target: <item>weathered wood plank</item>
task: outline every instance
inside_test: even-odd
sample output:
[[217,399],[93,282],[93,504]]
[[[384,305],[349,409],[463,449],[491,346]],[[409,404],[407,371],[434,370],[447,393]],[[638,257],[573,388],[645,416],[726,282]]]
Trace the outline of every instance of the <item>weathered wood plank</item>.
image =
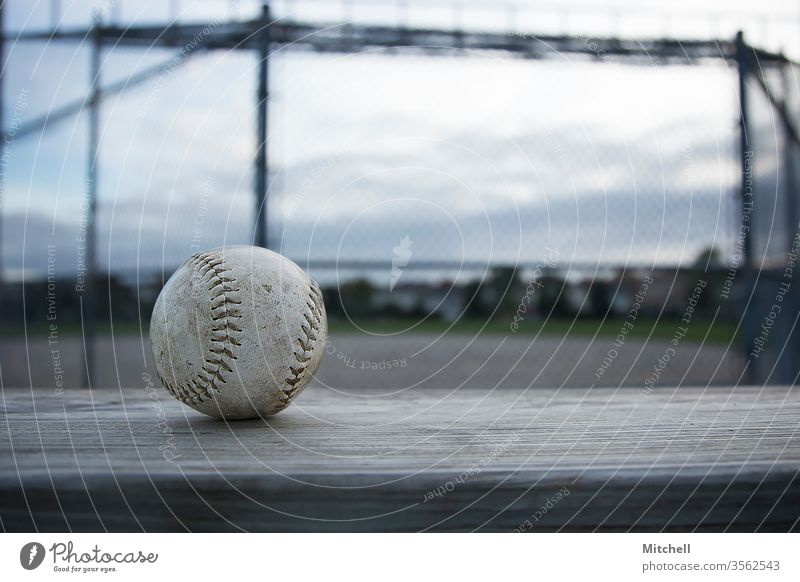
[[0,517],[6,530],[375,530],[466,529],[513,530],[528,520],[534,529],[793,530],[800,519],[800,393],[792,387],[662,388],[648,394],[639,389],[410,390],[384,398],[364,393],[346,395],[313,385],[289,410],[268,420],[227,424],[204,417],[173,401],[165,392],[144,388],[55,394],[52,390],[4,389],[0,419]]

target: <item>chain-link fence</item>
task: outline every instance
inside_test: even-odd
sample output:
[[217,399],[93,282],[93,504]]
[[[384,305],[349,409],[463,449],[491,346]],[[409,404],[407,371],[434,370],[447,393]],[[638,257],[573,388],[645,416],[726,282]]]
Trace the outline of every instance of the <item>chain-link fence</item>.
[[[362,331],[370,320],[380,321],[373,330],[491,329],[508,333],[582,329],[585,337],[620,336],[626,318],[649,321],[649,336],[670,341],[692,322],[698,343],[717,343],[724,357],[736,358],[735,371],[718,380],[733,384],[746,366],[760,379],[791,381],[790,377],[761,371],[768,361],[788,362],[799,351],[782,339],[792,336],[793,322],[783,316],[767,342],[759,340],[760,329],[772,323],[767,298],[778,295],[797,233],[796,163],[797,71],[785,58],[725,41],[640,43],[580,36],[543,40],[515,30],[464,39],[482,50],[450,45],[434,55],[382,30],[363,28],[360,39],[376,33],[375,47],[356,49],[334,37],[325,55],[290,50],[297,27],[287,24],[269,57],[268,194],[266,205],[254,210],[252,190],[258,174],[258,104],[257,59],[207,50],[236,40],[237,27],[210,22],[185,39],[141,57],[132,48],[104,50],[99,133],[103,144],[91,169],[100,168],[97,185],[75,172],[74,159],[88,147],[82,140],[82,114],[61,134],[68,146],[37,143],[28,151],[15,146],[14,203],[4,205],[2,312],[7,323],[46,323],[55,303],[61,326],[86,321],[81,292],[87,273],[86,231],[96,224],[96,264],[100,279],[93,309],[100,320],[136,324],[142,332],[162,281],[189,255],[214,246],[254,242],[255,223],[265,219],[268,246],[294,259],[322,284],[332,324]],[[41,93],[53,71],[45,67],[11,90],[12,125],[49,114],[55,106]],[[47,176],[43,164],[56,166],[53,195],[31,198],[36,176]],[[155,66],[152,82],[126,91],[128,80]],[[785,354],[756,358],[757,341]],[[748,178],[755,207],[750,218],[746,191]],[[97,187],[96,216],[87,194]],[[739,143],[743,123],[748,142]]]
[[[278,172],[270,206],[272,245],[311,269],[322,281],[363,275],[382,288],[437,278],[440,282],[473,278],[487,268],[513,267],[530,273],[557,253],[559,271],[577,277],[627,268],[679,269],[713,257],[712,266],[723,266],[734,252],[739,192],[736,72],[723,62],[703,62],[693,66],[660,67],[656,57],[651,64],[629,64],[618,58],[597,62],[512,62],[506,78],[464,87],[472,79],[491,78],[496,60],[439,59],[425,64],[413,56],[409,62],[393,61],[379,81],[336,85],[337,118],[318,121],[319,134],[333,134],[332,147],[310,160],[296,151],[287,154]],[[294,96],[276,105],[277,115],[291,125],[293,112],[331,95]],[[438,132],[413,121],[421,112],[442,113],[458,130]],[[378,104],[385,116],[383,125],[359,114],[367,104]],[[459,94],[467,96],[465,105],[455,106]],[[387,94],[403,96],[387,103]]]
[[800,178],[797,174],[800,160],[798,89],[800,85],[800,68],[791,62],[767,63],[760,59],[758,53],[743,45],[740,65],[743,79],[743,114],[745,137],[743,144],[743,208],[742,212],[744,264],[741,270],[746,290],[743,324],[750,376],[753,381],[794,384],[800,373],[800,334],[797,327],[800,314],[796,275],[798,255],[800,251]]

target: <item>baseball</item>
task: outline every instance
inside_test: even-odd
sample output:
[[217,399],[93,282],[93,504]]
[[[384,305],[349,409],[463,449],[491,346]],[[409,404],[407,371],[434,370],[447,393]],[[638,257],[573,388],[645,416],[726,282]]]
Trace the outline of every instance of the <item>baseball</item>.
[[253,246],[229,246],[196,254],[187,260],[170,278],[158,296],[151,319],[150,338],[157,373],[165,388],[177,399],[198,411],[217,418],[244,419],[273,415],[285,409],[310,381],[320,364],[327,335],[327,322],[321,293],[317,285],[292,261],[272,251]]

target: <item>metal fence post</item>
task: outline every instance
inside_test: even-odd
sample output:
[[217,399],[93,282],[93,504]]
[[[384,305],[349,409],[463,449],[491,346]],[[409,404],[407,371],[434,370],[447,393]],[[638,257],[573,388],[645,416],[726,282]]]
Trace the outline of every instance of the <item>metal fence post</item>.
[[93,27],[91,31],[92,45],[90,76],[91,85],[89,98],[88,127],[89,141],[86,191],[87,205],[84,266],[86,270],[83,293],[81,298],[83,327],[84,375],[84,386],[88,388],[94,387],[95,371],[95,331],[97,314],[96,303],[96,218],[99,139],[100,74],[101,58],[101,22],[99,14],[95,14]]
[[[792,120],[790,106],[792,91],[792,61],[785,58],[781,64],[781,79],[783,87],[781,105],[785,113],[784,125],[783,170],[785,206],[787,225],[787,238],[786,245],[787,265],[800,227],[800,211],[798,203],[800,192],[794,153],[800,154],[800,144],[793,140],[792,129],[788,126],[792,121],[797,129],[797,120]],[[800,372],[800,331],[793,325],[786,325],[786,348],[779,382],[787,384],[795,383]],[[786,294],[787,307],[791,318],[800,318],[800,301],[796,287],[791,292]],[[799,283],[793,269],[789,283],[794,287]]]
[[[785,185],[784,193],[786,204],[787,236],[787,250],[791,249],[798,229],[798,222],[800,222],[800,215],[798,211],[797,197],[800,192],[796,191],[797,185],[793,152],[794,148],[800,148],[792,139],[791,133],[787,125],[784,125],[784,140],[783,155],[784,161],[783,166],[784,174],[783,178]],[[791,61],[787,59],[781,63],[781,79],[783,87],[783,94],[780,106],[786,111],[786,117],[790,117],[790,97],[792,85],[791,72]]]
[[256,220],[254,242],[256,246],[267,248],[268,244],[267,235],[268,203],[267,130],[268,70],[268,62],[270,47],[270,34],[269,30],[270,16],[269,5],[265,3],[262,7],[259,36],[259,70],[257,94],[258,101],[257,106],[257,138],[255,164],[255,216]]
[[740,153],[741,172],[740,211],[739,221],[742,237],[742,258],[739,267],[741,284],[744,290],[740,293],[744,356],[748,362],[747,375],[748,381],[752,384],[756,377],[754,367],[755,363],[750,356],[753,347],[754,331],[750,305],[755,301],[755,279],[752,272],[752,239],[751,235],[753,204],[752,167],[752,151],[750,141],[750,132],[747,89],[747,83],[749,72],[749,58],[742,31],[738,31],[735,39],[738,76],[739,103]]
[[[4,14],[5,6],[5,2],[0,2],[0,127],[5,128],[3,115],[4,93],[5,59]],[[0,324],[1,326],[4,313],[3,296],[5,291],[4,286],[2,252],[2,218],[5,210],[2,205],[2,199],[0,199]],[[0,172],[0,195],[5,196],[5,171]],[[4,129],[0,137],[5,143]],[[2,148],[6,147],[4,142]]]

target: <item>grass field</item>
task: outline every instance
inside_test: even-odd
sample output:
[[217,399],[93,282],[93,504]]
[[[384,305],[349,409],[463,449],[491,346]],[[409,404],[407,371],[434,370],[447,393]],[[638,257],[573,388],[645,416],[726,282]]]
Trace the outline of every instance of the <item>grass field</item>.
[[[617,336],[621,332],[623,321],[618,319],[601,320],[597,319],[549,319],[545,321],[523,323],[516,332],[512,332],[507,321],[491,321],[463,319],[453,324],[439,320],[430,319],[420,322],[414,319],[369,319],[356,321],[340,320],[330,320],[329,325],[331,332],[346,333],[367,333],[386,334],[401,333],[405,331],[420,333],[441,333],[474,334],[481,333],[506,335],[534,335],[539,334],[550,337],[575,337],[590,338],[595,336],[605,338]],[[689,325],[683,338],[692,341],[725,344],[738,339],[735,325],[725,322],[717,322],[712,325],[710,321],[697,320]],[[671,340],[675,336],[682,324],[677,320],[639,320],[632,328],[628,328],[627,338]]]

